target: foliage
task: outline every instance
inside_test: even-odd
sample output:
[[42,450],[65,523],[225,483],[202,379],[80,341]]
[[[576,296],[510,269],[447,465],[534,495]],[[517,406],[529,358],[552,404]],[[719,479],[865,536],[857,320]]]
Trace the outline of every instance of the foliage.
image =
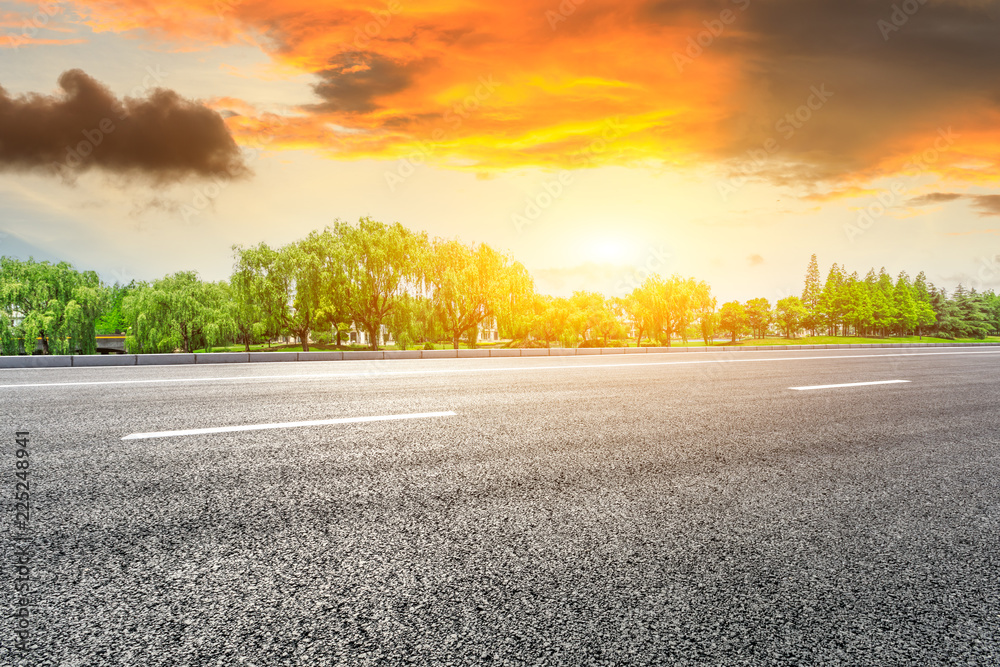
[[0,310],[4,314],[0,321],[0,343],[5,354],[18,353],[22,347],[28,355],[34,352],[36,341],[40,339],[44,354],[96,353],[96,321],[106,306],[109,296],[96,273],[91,271],[79,272],[68,263],[62,262],[56,264],[3,257],[0,261]]
[[124,299],[123,314],[129,326],[125,347],[132,353],[160,353],[178,350],[185,352],[223,344],[234,339],[236,333],[231,290],[226,282],[202,282],[196,272],[187,271],[176,273],[148,284],[141,285]]

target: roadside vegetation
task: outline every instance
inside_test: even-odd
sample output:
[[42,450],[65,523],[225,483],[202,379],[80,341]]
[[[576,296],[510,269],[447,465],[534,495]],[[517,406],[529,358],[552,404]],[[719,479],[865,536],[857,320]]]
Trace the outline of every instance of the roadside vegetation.
[[[929,282],[922,271],[913,279],[905,271],[892,278],[884,269],[860,275],[834,263],[823,280],[815,254],[808,264],[802,296],[786,296],[773,304],[765,297],[719,304],[709,284],[692,277],[651,275],[624,298],[580,291],[567,298],[538,294],[524,265],[489,247],[430,237],[401,226],[363,218],[356,224],[340,222],[277,249],[264,244],[233,247],[233,271],[228,281],[205,282],[194,271],[181,271],[150,282],[106,285],[92,272],[79,272],[68,264],[0,258],[0,351],[5,354],[25,353],[25,340],[37,340],[43,354],[94,353],[95,335],[123,332],[129,353],[213,351],[452,348],[498,345],[509,347],[581,347],[827,344],[846,343],[1000,341],[1000,297],[992,291],[978,292],[960,285],[950,292]],[[497,332],[499,340],[480,341],[481,331]]]

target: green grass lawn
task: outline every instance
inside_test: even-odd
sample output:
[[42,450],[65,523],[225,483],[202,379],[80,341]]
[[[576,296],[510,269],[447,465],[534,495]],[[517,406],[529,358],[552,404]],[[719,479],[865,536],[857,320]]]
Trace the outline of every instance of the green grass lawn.
[[[808,336],[792,339],[773,337],[762,339],[744,339],[737,342],[735,346],[754,346],[773,345],[777,346],[794,345],[866,344],[909,343],[945,343],[968,342],[1000,342],[1000,337],[987,337],[983,339],[948,339],[925,336],[921,338],[916,336],[880,338],[829,336]],[[734,346],[733,342],[715,342],[713,346]],[[689,341],[688,346],[704,346],[704,341]],[[674,341],[673,346],[685,346],[679,341]]]

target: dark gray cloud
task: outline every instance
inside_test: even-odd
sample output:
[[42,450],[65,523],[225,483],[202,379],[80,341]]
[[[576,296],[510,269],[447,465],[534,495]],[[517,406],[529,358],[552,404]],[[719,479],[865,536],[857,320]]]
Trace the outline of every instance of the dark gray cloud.
[[907,203],[910,206],[925,206],[940,203],[946,203],[963,198],[965,195],[957,193],[952,193],[936,192],[910,199]]
[[0,86],[0,169],[23,171],[29,170],[57,172],[68,178],[87,170],[96,169],[127,176],[146,176],[158,182],[179,180],[188,177],[241,178],[249,173],[240,151],[219,113],[166,89],[153,89],[146,97],[119,99],[101,84],[81,70],[69,70],[59,77],[62,95],[50,96],[35,94],[12,97]]
[[403,64],[375,52],[349,52],[337,56],[330,61],[331,67],[316,74],[323,80],[314,86],[315,93],[325,102],[307,106],[309,110],[322,112],[339,111],[367,113],[379,108],[377,98],[405,90],[412,84],[414,72],[422,68],[420,63]]
[[[720,123],[720,133],[727,138],[718,156],[740,158],[772,137],[781,148],[760,172],[771,179],[797,181],[832,178],[870,167],[912,139],[927,135],[927,148],[933,146],[938,128],[953,125],[960,134],[962,124],[975,121],[974,112],[1000,109],[1000,3],[993,0],[911,0],[895,3],[878,0],[719,0],[695,3],[685,0],[656,0],[643,5],[639,18],[663,24],[698,28],[702,21],[717,19],[723,9],[734,9],[737,19],[705,49],[706,54],[725,54],[741,64],[742,85],[727,92],[736,111]],[[833,96],[789,137],[775,127],[779,121],[806,103],[812,87],[825,85]],[[894,12],[905,4],[912,14]]]
[[980,195],[971,197],[975,207],[978,211],[979,215],[984,216],[1000,216],[1000,195]]
[[970,201],[980,216],[1000,216],[1000,195],[970,195],[955,193],[936,192],[911,199],[906,203],[910,206],[924,206],[939,203],[946,203],[959,200]]

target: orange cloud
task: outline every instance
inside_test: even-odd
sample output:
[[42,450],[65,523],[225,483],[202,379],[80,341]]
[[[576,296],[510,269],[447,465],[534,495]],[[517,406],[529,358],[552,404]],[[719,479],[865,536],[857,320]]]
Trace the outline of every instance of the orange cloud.
[[[886,7],[863,0],[518,0],[498,4],[458,0],[359,0],[270,2],[265,0],[97,0],[73,5],[89,28],[151,39],[178,50],[244,43],[256,45],[279,63],[315,75],[314,97],[292,102],[300,112],[279,122],[231,100],[228,124],[238,140],[249,143],[266,135],[274,148],[312,148],[342,159],[411,157],[455,168],[479,171],[536,166],[557,168],[651,164],[678,167],[707,162],[738,165],[767,148],[753,175],[780,184],[825,184],[813,200],[865,195],[872,180],[913,171],[913,159],[935,149],[938,128],[953,128],[958,137],[918,168],[952,182],[993,182],[1000,162],[997,97],[986,90],[1000,61],[1000,29],[993,28],[984,4],[944,0],[921,7],[922,29],[902,29],[886,40],[877,27]],[[919,65],[934,57],[934,68]]]

